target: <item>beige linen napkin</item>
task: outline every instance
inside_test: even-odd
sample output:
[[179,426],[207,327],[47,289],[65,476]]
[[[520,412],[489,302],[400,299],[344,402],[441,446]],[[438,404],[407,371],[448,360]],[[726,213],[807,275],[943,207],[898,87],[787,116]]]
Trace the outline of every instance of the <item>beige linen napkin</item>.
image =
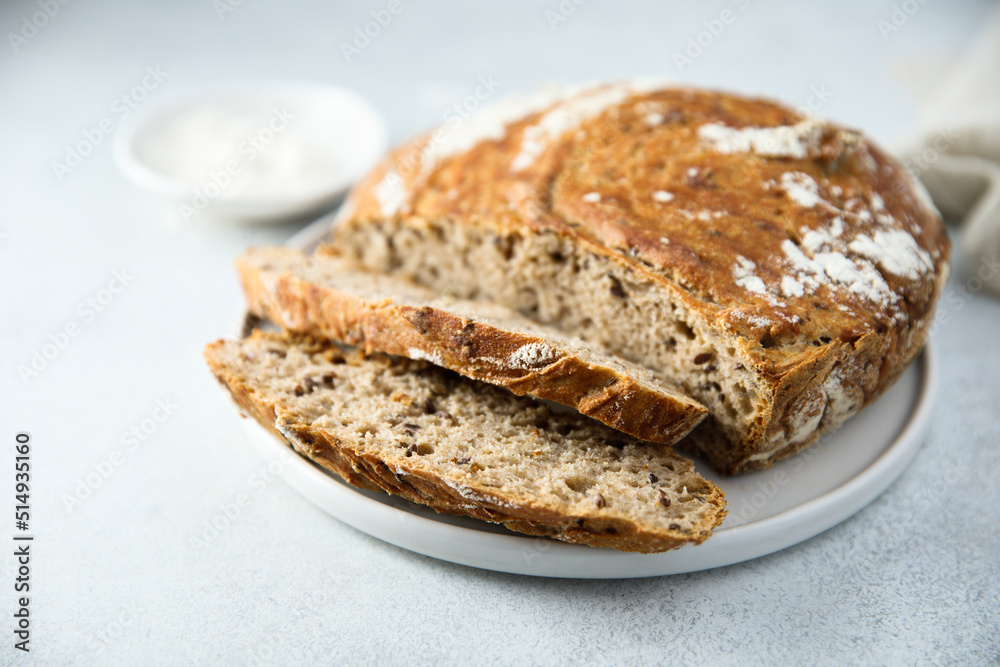
[[984,286],[1000,294],[1000,5],[995,5],[988,13],[978,31],[960,57],[950,64],[909,68],[901,73],[922,100],[922,117],[919,130],[895,147],[896,152],[925,185],[945,219],[959,223],[961,228],[956,246],[958,270],[982,280]]

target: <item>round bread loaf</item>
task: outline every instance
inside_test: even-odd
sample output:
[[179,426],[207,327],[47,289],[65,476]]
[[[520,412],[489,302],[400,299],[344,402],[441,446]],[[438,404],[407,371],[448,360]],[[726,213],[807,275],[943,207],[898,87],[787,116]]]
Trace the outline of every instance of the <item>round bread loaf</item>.
[[355,258],[367,267],[407,277],[453,296],[499,302],[666,374],[709,408],[711,416],[681,444],[704,453],[717,468],[728,473],[763,467],[811,443],[881,394],[917,355],[925,340],[949,267],[949,245],[939,216],[919,183],[897,162],[856,131],[802,115],[777,103],[709,91],[633,84],[610,84],[509,101],[414,139],[395,150],[353,191],[337,224],[332,252]]

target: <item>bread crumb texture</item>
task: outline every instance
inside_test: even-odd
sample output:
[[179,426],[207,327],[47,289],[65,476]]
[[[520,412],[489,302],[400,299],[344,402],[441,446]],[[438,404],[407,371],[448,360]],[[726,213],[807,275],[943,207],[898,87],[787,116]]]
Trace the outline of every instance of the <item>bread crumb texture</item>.
[[501,523],[516,531],[572,542],[632,551],[655,552],[704,541],[725,516],[723,493],[695,472],[692,463],[662,446],[641,442],[575,413],[553,412],[547,405],[458,375],[424,362],[378,354],[368,355],[298,335],[256,332],[244,341],[220,341],[208,346],[205,355],[211,370],[245,411],[271,430],[284,436],[295,449],[355,485],[386,491],[443,511]]

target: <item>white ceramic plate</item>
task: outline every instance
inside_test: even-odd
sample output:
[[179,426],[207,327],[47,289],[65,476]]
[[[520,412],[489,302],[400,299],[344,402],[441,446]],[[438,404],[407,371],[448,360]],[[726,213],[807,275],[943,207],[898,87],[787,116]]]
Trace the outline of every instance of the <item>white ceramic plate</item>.
[[[385,495],[356,490],[302,456],[290,456],[286,446],[251,419],[243,420],[249,436],[264,458],[282,460],[285,480],[309,501],[348,525],[394,545],[432,557],[469,566],[512,573],[564,578],[630,578],[692,572],[738,563],[782,550],[819,534],[858,512],[890,486],[912,461],[924,440],[936,385],[935,355],[930,345],[885,395],[820,443],[766,470],[728,478],[719,476],[701,461],[695,461],[699,473],[717,483],[727,496],[729,516],[706,543],[661,554],[632,554],[523,536],[475,519],[438,514],[426,507]],[[316,243],[330,225],[326,218],[305,229],[289,243],[307,249]]]
[[[387,147],[387,130],[381,115],[371,102],[352,91],[325,84],[261,81],[225,84],[186,92],[173,96],[131,117],[116,135],[114,155],[121,172],[137,186],[176,204],[186,220],[203,212],[213,218],[258,223],[307,214],[329,206],[382,157]],[[237,153],[221,152],[198,134],[177,135],[179,123],[194,118],[217,125],[238,137],[228,137],[233,142],[246,136]],[[276,184],[270,191],[236,186],[240,172],[270,169],[267,182]],[[298,151],[291,152],[289,145],[273,147],[290,140],[290,131],[299,137]],[[281,169],[293,169],[297,165],[309,178],[281,175]],[[189,182],[181,173],[180,161],[187,165],[182,170],[205,174]],[[226,174],[227,164],[239,170]]]

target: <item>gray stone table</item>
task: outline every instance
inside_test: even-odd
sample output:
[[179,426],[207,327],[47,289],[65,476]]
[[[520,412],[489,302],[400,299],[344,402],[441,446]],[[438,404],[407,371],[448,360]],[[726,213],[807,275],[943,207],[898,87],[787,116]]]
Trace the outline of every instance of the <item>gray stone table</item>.
[[[889,144],[917,121],[917,106],[895,76],[899,67],[951,57],[966,43],[989,6],[984,2],[853,1],[820,4],[717,0],[707,3],[541,1],[535,2],[398,2],[397,12],[366,44],[355,32],[391,4],[258,0],[198,0],[158,3],[13,0],[0,5],[0,92],[0,286],[0,417],[1,459],[0,664],[601,664],[998,663],[1000,610],[1000,426],[1000,300],[960,291],[964,278],[952,279],[947,321],[936,332],[941,364],[941,389],[926,444],[898,482],[861,513],[814,539],[769,557],[717,570],[654,579],[593,581],[548,580],[476,570],[408,553],[343,525],[309,504],[281,481],[265,482],[233,409],[224,402],[201,360],[201,346],[228,331],[239,295],[230,260],[247,245],[282,242],[304,223],[248,229],[202,221],[181,225],[174,211],[130,186],[115,169],[110,145],[124,113],[120,101],[152,70],[163,73],[136,107],[196,85],[246,78],[316,80],[351,87],[371,98],[385,112],[394,142],[438,122],[486,76],[499,82],[497,93],[529,92],[544,84],[651,75],[778,98],[866,131]],[[32,441],[31,653],[14,651],[13,436],[30,430]],[[245,492],[253,500],[227,530],[199,549],[190,542],[225,503]],[[23,382],[16,369],[69,325],[76,331],[37,376]],[[111,129],[68,174],[52,166],[108,117]],[[108,473],[84,501],[67,506],[66,498],[95,469]]]

